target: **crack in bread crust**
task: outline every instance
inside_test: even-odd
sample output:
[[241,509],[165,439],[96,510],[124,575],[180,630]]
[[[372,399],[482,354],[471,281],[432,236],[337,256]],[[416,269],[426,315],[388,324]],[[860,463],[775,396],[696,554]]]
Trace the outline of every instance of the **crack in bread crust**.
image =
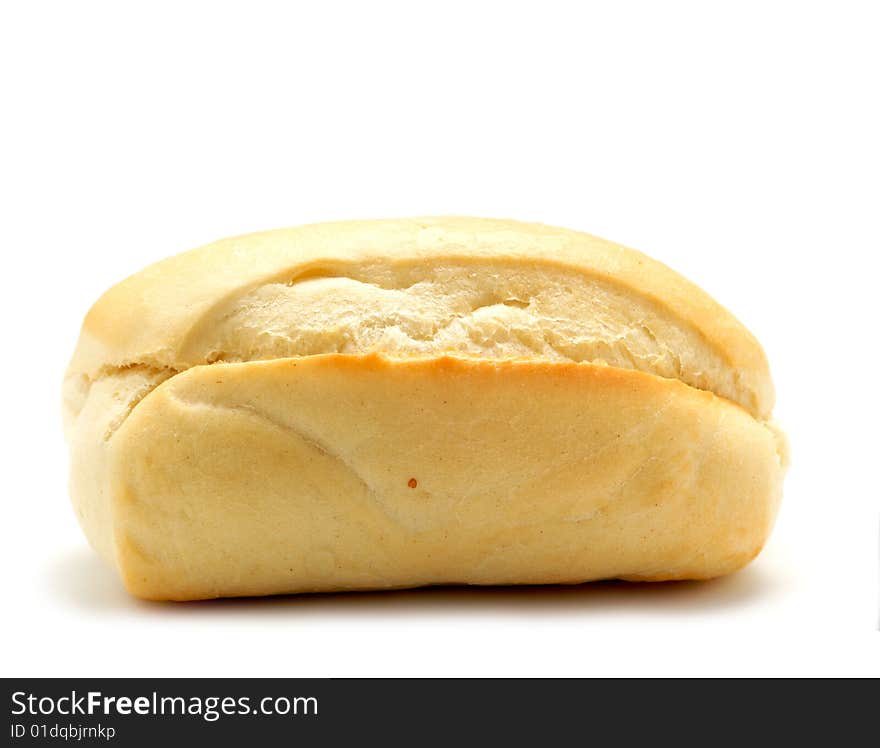
[[245,361],[336,352],[411,357],[454,355],[475,358],[515,358],[602,363],[678,379],[736,402],[758,418],[768,418],[773,406],[773,389],[763,351],[747,330],[709,295],[660,263],[636,251],[580,232],[512,221],[451,217],[318,224],[230,238],[159,262],[110,289],[90,310],[68,372],[96,377],[104,367],[139,365],[180,369],[217,361]]
[[387,262],[314,268],[290,278],[288,274],[233,295],[217,304],[190,329],[176,357],[194,364],[222,362],[230,363],[335,353],[358,355],[377,353],[391,357],[426,358],[448,355],[491,360],[521,358],[544,361],[584,362],[636,370],[682,381],[695,388],[710,391],[756,413],[756,394],[749,380],[695,329],[649,298],[638,297],[608,281],[536,261],[526,269],[510,263],[464,262]]
[[104,434],[104,441],[109,441],[113,434],[124,422],[134,408],[162,382],[180,373],[181,369],[137,363],[118,366],[107,365],[92,377],[86,374],[70,375],[65,379],[63,386],[63,412],[65,431],[68,432],[73,429],[77,420],[92,394],[93,388],[100,383],[114,382],[118,385],[111,396],[116,406],[112,406],[113,413],[109,413]]
[[[131,372],[148,373],[158,383],[193,366],[217,363],[239,363],[337,353],[356,355],[376,353],[392,358],[431,358],[445,355],[484,360],[526,359],[545,362],[588,363],[638,371],[680,381],[697,389],[710,391],[753,412],[754,394],[741,382],[741,376],[699,333],[648,299],[635,297],[605,281],[537,262],[530,268],[486,262],[452,263],[373,262],[369,264],[314,268],[290,278],[289,273],[229,298],[213,307],[190,331],[171,365],[162,365],[154,359],[103,366],[91,376],[83,375],[89,389],[94,381]],[[107,440],[148,392],[139,386],[107,429]],[[67,390],[75,391],[79,382],[74,375]]]

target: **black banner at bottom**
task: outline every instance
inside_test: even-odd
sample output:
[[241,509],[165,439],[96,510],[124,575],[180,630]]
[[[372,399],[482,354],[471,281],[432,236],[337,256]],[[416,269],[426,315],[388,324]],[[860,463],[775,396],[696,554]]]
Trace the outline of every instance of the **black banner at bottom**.
[[623,680],[287,679],[3,679],[10,718],[3,743],[13,746],[74,744],[132,746],[201,741],[276,743],[331,744],[354,739],[372,745],[434,744],[446,740],[466,746],[484,738],[518,744],[630,744],[640,739],[694,743],[767,740],[774,732],[787,739],[805,730],[812,739],[833,738],[835,744],[873,732],[874,683],[850,684],[844,697],[839,684],[765,681]]

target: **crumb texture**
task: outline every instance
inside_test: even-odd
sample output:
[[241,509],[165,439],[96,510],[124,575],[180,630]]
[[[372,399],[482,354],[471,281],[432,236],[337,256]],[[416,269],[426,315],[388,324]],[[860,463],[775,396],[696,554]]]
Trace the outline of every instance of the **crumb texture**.
[[265,284],[231,301],[201,323],[187,343],[187,359],[206,363],[251,361],[332,353],[359,355],[373,353],[406,358],[451,355],[483,359],[523,358],[548,362],[586,362],[641,371],[681,381],[750,407],[750,394],[742,389],[737,372],[693,329],[652,301],[622,292],[611,283],[540,265],[528,268],[499,262],[462,264],[386,264],[341,268],[331,275],[312,273],[303,278]]

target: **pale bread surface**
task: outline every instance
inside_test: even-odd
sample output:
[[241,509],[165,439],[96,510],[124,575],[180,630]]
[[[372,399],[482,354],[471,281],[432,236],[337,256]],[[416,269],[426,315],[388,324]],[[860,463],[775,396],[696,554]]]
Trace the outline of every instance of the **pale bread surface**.
[[756,341],[725,309],[679,275],[642,254],[578,232],[489,219],[431,218],[322,224],[226,240],[158,263],[109,290],[88,314],[65,383],[65,421],[72,454],[71,491],[78,514],[92,545],[119,567],[129,589],[141,596],[172,599],[447,583],[567,582],[612,577],[656,579],[713,577],[744,565],[765,543],[778,504],[785,461],[785,438],[768,422],[774,395],[765,356]]

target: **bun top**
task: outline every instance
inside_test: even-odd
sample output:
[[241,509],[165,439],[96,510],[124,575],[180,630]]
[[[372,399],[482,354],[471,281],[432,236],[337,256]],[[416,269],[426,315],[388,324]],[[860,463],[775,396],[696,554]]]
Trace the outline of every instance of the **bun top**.
[[546,361],[576,361],[636,370],[675,379],[733,401],[758,418],[768,418],[775,399],[766,358],[756,339],[713,298],[666,266],[634,250],[576,231],[504,220],[442,217],[324,223],[230,238],[157,262],[108,290],[88,312],[67,375],[89,382],[125,368],[141,367],[170,375],[196,365],[331,353],[380,353],[389,357],[430,357],[446,355],[485,359],[522,358]]

